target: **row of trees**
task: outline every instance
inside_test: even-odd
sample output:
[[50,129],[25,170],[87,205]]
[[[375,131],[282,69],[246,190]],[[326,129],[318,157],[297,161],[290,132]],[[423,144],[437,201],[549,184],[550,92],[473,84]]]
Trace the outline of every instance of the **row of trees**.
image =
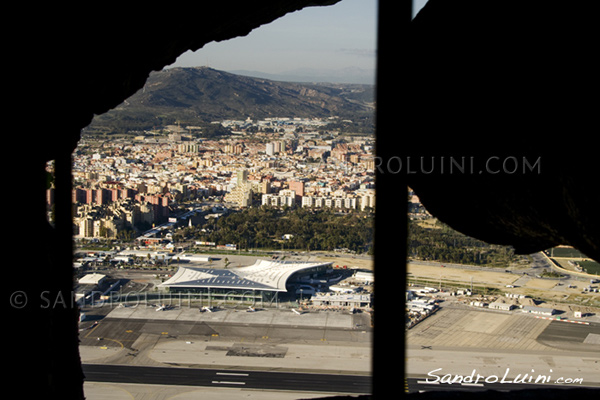
[[366,213],[358,213],[340,214],[327,209],[311,210],[302,208],[286,209],[281,210],[276,208],[263,206],[255,208],[249,208],[223,216],[215,220],[211,220],[202,226],[185,228],[178,232],[174,240],[197,240],[213,242],[221,244],[229,243],[238,245],[243,249],[251,249],[255,248],[274,249],[281,248],[303,250],[332,250],[338,248],[346,248],[357,253],[370,252],[373,245],[373,221],[372,214]]
[[414,259],[435,261],[460,264],[506,267],[514,260],[514,250],[510,247],[490,244],[455,231],[445,225],[441,224],[434,228],[424,228],[415,221],[409,223],[408,255]]

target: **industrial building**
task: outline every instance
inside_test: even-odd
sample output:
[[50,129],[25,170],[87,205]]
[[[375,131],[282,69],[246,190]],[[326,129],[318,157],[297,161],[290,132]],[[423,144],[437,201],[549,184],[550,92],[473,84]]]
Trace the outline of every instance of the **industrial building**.
[[541,315],[546,315],[550,316],[554,314],[555,314],[556,310],[551,308],[532,306],[524,306],[522,310],[523,312]]
[[491,309],[501,310],[505,311],[509,311],[516,307],[515,306],[515,305],[510,303],[506,303],[501,301],[495,301],[497,302],[493,302],[487,306]]
[[331,269],[331,262],[323,263],[288,261],[257,260],[254,264],[249,266],[229,269],[182,267],[169,279],[163,283],[159,287],[167,290],[171,293],[186,293],[203,295],[211,299],[241,301],[272,301],[278,293],[287,292],[292,282],[299,282],[304,279],[314,277]]
[[91,273],[93,274],[88,274],[80,278],[78,281],[80,285],[90,285],[97,286],[103,283],[103,282],[106,278],[106,275],[101,274],[97,273]]
[[102,274],[96,273],[91,273],[93,274],[88,274],[78,279],[78,281],[74,289],[75,295],[75,299],[78,303],[85,302],[93,297],[94,292],[98,292],[102,289],[103,284],[107,282],[107,276]]
[[334,293],[329,292],[324,293],[318,293],[311,297],[312,306],[321,307],[353,308],[362,309],[371,307],[372,295],[368,293],[360,294]]

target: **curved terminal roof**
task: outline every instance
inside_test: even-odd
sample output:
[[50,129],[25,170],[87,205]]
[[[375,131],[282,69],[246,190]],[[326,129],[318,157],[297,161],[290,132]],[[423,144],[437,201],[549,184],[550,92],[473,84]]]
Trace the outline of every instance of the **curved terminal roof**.
[[217,288],[251,290],[265,290],[282,292],[286,291],[286,282],[294,273],[315,268],[326,267],[332,264],[331,262],[322,263],[287,261],[258,260],[252,265],[238,268],[224,269],[185,267],[180,267],[176,273],[168,280],[161,284],[160,287],[177,288]]

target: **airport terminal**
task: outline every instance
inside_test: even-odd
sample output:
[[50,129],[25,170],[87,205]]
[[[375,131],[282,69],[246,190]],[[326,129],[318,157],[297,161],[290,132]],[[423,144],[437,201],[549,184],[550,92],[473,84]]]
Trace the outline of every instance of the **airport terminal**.
[[253,265],[231,269],[226,269],[191,267],[180,267],[172,277],[158,287],[173,293],[185,293],[205,295],[209,299],[221,300],[262,301],[270,302],[276,298],[278,294],[288,292],[293,283],[302,283],[314,278],[332,269],[332,262],[309,262],[289,261],[257,260]]

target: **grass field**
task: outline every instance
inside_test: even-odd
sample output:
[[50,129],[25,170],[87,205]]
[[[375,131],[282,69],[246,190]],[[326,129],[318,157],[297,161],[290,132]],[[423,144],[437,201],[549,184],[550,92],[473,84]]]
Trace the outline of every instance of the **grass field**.
[[590,258],[578,250],[574,248],[570,247],[556,247],[547,251],[550,253],[550,257],[567,258]]
[[570,247],[556,247],[546,251],[550,258],[554,258],[562,267],[568,270],[575,270],[572,266],[568,264],[569,260],[573,261],[583,268],[585,273],[591,274],[600,275],[600,263],[592,260],[577,249]]
[[586,273],[600,275],[600,263],[593,261],[580,261],[579,263]]

